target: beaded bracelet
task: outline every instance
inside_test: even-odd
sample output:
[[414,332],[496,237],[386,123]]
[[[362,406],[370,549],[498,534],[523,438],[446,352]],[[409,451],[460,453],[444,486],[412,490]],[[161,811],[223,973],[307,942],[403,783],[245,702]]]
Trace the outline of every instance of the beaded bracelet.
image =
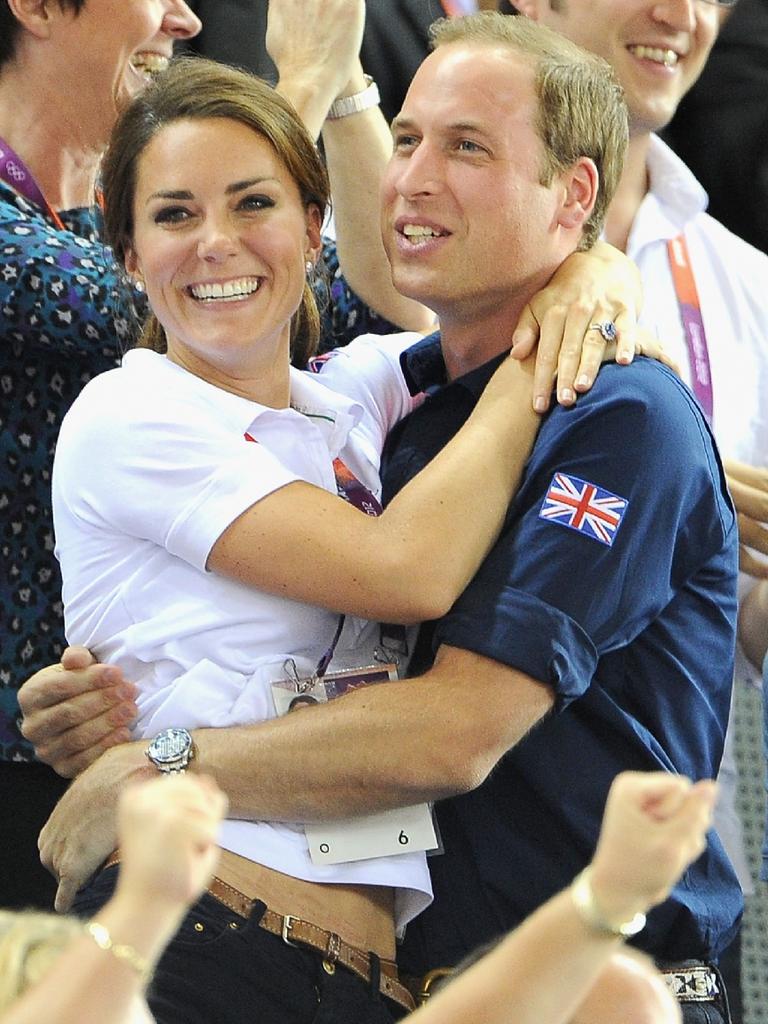
[[151,974],[151,966],[149,961],[135,950],[131,945],[114,943],[108,929],[97,921],[93,920],[86,925],[86,931],[100,949],[110,953],[116,958],[129,966],[141,979],[144,986],[149,982]]

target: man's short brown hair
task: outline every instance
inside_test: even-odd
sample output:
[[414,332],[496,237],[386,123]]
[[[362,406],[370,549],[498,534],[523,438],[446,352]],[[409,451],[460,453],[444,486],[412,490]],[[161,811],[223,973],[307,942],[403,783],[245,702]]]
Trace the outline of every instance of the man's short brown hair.
[[585,225],[579,248],[588,250],[599,236],[607,210],[621,176],[628,139],[628,116],[622,89],[608,63],[545,27],[526,18],[506,16],[495,12],[483,12],[461,18],[437,20],[430,31],[433,48],[454,43],[484,46],[506,46],[529,60],[533,70],[538,106],[536,129],[544,145],[546,155],[540,183],[548,186],[557,172],[567,170],[582,156],[594,160],[599,176],[598,193],[593,210]]

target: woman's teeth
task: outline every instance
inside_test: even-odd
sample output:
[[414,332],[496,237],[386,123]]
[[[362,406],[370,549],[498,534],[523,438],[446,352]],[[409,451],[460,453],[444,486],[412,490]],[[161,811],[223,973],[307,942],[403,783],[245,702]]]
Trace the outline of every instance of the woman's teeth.
[[245,278],[221,283],[210,283],[190,286],[189,290],[192,297],[200,301],[225,300],[237,300],[242,299],[257,291],[259,286],[259,280],[254,278]]
[[149,52],[143,52],[134,55],[131,59],[131,64],[134,69],[140,73],[150,78],[154,78],[166,69],[169,63],[169,58],[160,54]]

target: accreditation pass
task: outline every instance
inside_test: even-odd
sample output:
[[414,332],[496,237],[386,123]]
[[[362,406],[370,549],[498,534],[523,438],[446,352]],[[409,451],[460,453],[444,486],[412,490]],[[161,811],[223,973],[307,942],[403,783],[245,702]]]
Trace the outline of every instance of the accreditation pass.
[[[437,849],[439,845],[430,805],[420,804],[364,816],[304,825],[311,859],[315,864],[333,864]],[[285,679],[272,683],[273,697],[278,714],[312,712],[304,709],[334,699],[354,689],[397,678],[395,665],[379,665],[328,673],[321,679]]]

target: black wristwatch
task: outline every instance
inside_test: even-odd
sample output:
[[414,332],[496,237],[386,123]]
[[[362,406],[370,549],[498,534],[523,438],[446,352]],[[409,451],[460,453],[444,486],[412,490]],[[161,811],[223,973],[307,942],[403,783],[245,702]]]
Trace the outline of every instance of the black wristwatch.
[[148,759],[160,772],[167,774],[176,774],[184,772],[195,755],[194,743],[188,730],[181,728],[167,728],[156,735],[150,743],[145,752]]

